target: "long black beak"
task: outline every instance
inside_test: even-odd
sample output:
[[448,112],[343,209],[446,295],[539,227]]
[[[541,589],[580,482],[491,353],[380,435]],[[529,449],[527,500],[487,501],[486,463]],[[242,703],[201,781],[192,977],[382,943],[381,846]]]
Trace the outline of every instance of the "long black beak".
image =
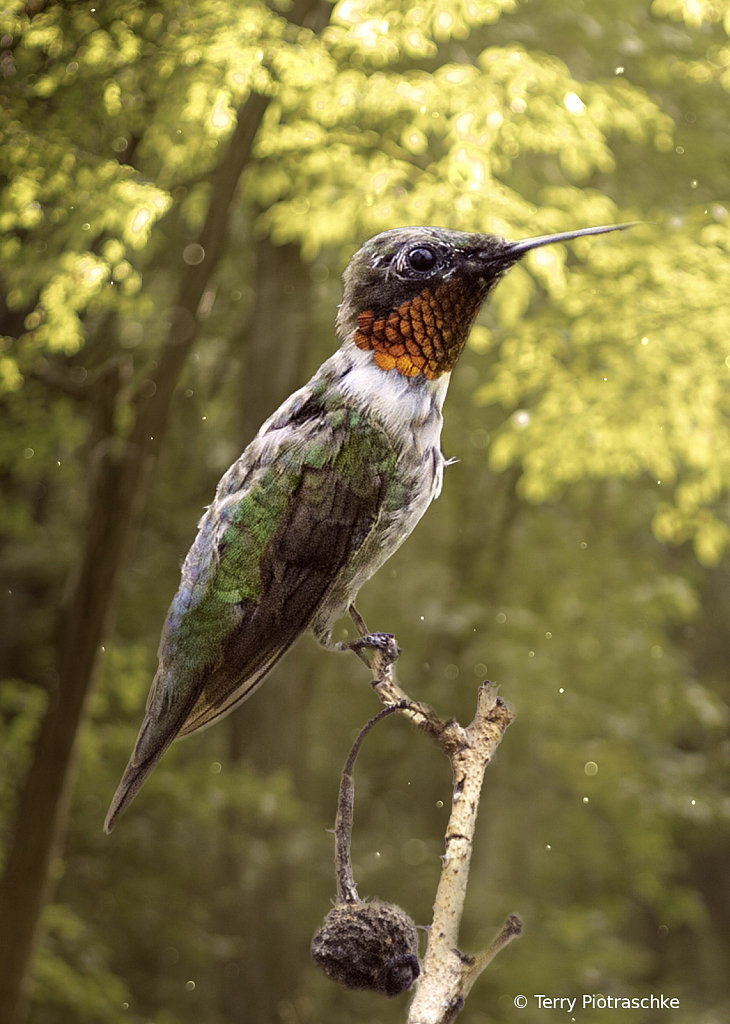
[[626,229],[636,226],[642,222],[629,222],[624,224],[605,226],[599,226],[525,239],[515,242],[508,243],[507,251],[510,255],[519,256],[532,249],[553,243],[568,241],[581,236],[602,234]]

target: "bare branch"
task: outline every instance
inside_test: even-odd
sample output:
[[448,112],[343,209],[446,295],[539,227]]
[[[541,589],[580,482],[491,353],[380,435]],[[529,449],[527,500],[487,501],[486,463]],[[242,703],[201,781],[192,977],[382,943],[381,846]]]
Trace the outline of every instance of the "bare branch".
[[513,939],[519,936],[522,931],[522,922],[517,915],[511,913],[497,935],[487,948],[475,956],[463,957],[465,968],[462,979],[463,996],[466,997],[479,976],[501,949]]
[[408,706],[405,700],[387,707],[364,726],[357,738],[349,754],[341,779],[335,828],[336,846],[335,856],[337,883],[337,897],[339,902],[358,902],[359,898],[353,876],[351,861],[351,844],[354,810],[354,787],[353,774],[355,761],[365,738],[374,725],[385,717]]
[[496,687],[487,681],[480,687],[474,720],[465,729],[453,719],[444,722],[428,705],[412,703],[393,678],[393,651],[376,651],[372,661],[375,677],[372,684],[382,702],[388,706],[409,702],[402,712],[418,730],[431,737],[450,759],[453,772],[452,810],[446,833],[446,848],[421,977],[408,1016],[408,1024],[451,1024],[463,1007],[465,998],[479,975],[505,945],[522,932],[522,922],[512,914],[491,944],[476,956],[462,954],[458,948],[459,929],[465,901],[475,826],[484,772],[514,716],[512,709],[498,696]]

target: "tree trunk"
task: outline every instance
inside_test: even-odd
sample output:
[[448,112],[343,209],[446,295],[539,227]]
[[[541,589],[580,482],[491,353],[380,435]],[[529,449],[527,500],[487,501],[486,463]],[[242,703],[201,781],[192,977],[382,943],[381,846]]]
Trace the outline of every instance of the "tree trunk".
[[[52,891],[52,864],[62,847],[69,802],[73,786],[80,733],[99,666],[101,646],[112,627],[123,567],[137,529],[140,514],[168,420],[171,401],[183,364],[199,328],[198,309],[223,250],[229,213],[241,173],[250,158],[253,142],[269,99],[252,93],[238,112],[238,124],[216,173],[208,213],[198,241],[206,253],[202,262],[185,270],[171,327],[158,361],[158,370],[139,390],[134,425],[128,440],[107,436],[98,447],[100,457],[88,502],[88,525],[80,567],[63,621],[58,658],[58,686],[51,695],[18,808],[4,875],[0,884],[0,1021],[4,1024],[20,1024],[27,1015],[27,997],[33,953],[39,937],[39,921],[42,910]],[[116,388],[107,393],[104,416],[111,435]]]

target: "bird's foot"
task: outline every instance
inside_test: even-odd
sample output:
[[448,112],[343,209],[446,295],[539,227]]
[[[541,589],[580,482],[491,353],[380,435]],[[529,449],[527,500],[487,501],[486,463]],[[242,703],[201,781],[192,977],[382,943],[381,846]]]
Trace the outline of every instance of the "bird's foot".
[[375,654],[380,654],[380,668],[387,668],[395,662],[402,652],[393,634],[381,632],[370,632],[363,618],[353,603],[349,606],[348,613],[360,636],[356,640],[337,643],[333,646],[339,651],[353,651],[372,671]]
[[366,634],[352,641],[340,642],[333,645],[337,651],[353,651],[371,668],[372,658],[367,656],[379,652],[388,665],[394,663],[402,652],[393,634],[380,632]]
[[364,620],[353,604],[347,610],[360,636],[353,640],[333,643],[329,632],[317,636],[320,642],[329,649],[340,652],[353,651],[364,662],[371,671],[382,671],[386,669],[396,661],[402,652],[393,634],[381,632],[370,632]]

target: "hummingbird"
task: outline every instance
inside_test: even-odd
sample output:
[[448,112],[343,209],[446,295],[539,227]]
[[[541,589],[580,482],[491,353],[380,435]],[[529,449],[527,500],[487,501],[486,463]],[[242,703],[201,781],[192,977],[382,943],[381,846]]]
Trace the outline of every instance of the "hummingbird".
[[[512,242],[494,235],[420,226],[387,230],[371,238],[353,256],[343,275],[343,300],[335,320],[340,347],[262,426],[253,440],[223,476],[182,567],[181,582],[168,613],[158,650],[159,663],[136,744],[103,826],[108,833],[173,740],[203,730],[246,700],[300,635],[309,629],[326,648],[359,652],[382,645],[387,634],[369,633],[354,603],[360,588],[407,539],[441,489],[445,460],[440,447],[442,409],[451,376],[483,301],[507,271],[533,248],[627,228],[632,224],[585,228]],[[348,643],[332,643],[333,625],[348,612],[361,637]]]

